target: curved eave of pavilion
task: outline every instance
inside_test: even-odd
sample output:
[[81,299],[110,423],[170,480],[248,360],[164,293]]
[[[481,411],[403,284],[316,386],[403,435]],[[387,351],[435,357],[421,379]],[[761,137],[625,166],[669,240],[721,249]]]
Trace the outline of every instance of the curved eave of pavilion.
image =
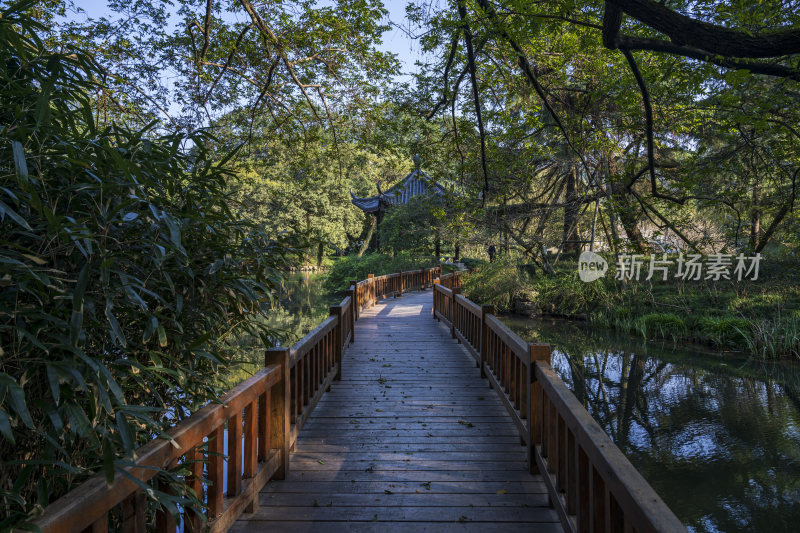
[[379,194],[369,197],[358,197],[351,191],[352,203],[367,213],[375,212],[392,205],[406,205],[413,196],[444,196],[446,192],[442,186],[436,183],[426,174],[422,170],[415,169],[402,180],[387,190],[382,192],[378,186]]

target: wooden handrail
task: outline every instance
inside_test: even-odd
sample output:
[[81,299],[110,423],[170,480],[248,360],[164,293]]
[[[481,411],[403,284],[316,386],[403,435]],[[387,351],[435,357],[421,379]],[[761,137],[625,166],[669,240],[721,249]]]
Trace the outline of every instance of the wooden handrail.
[[449,289],[456,288],[461,286],[461,278],[464,272],[462,271],[456,271],[440,276],[440,284],[444,287]]
[[441,266],[409,271],[405,271],[377,276],[369,274],[367,279],[359,281],[351,281],[346,293],[352,292],[352,296],[355,303],[355,320],[363,309],[373,306],[380,300],[390,297],[400,297],[404,291],[422,290],[433,285],[435,279],[439,278],[441,273]]
[[[195,473],[202,472],[202,462],[209,462],[208,490],[206,495],[207,517],[210,531],[225,531],[246,507],[257,505],[257,493],[278,470],[283,459],[281,451],[271,446],[270,423],[275,418],[269,412],[273,393],[280,381],[280,366],[270,365],[236,387],[220,399],[220,403],[209,404],[168,431],[169,439],[158,438],[137,449],[134,465],[125,467],[116,473],[113,483],[109,486],[103,473],[95,475],[77,488],[47,507],[44,514],[33,522],[45,533],[67,531],[107,531],[109,511],[121,504],[123,525],[134,531],[145,531],[145,500],[140,483],[147,483],[161,469],[182,463]],[[234,444],[237,451],[235,467],[228,470],[236,473],[237,483],[229,482],[227,494],[223,495],[222,476],[222,458],[214,452],[221,452],[223,435],[226,423],[230,434],[234,433],[239,437]],[[200,531],[201,522],[198,516],[186,515],[186,523]],[[199,499],[203,500],[202,485],[189,478],[186,482],[194,488]],[[242,461],[241,445],[243,434],[245,441],[245,480],[241,476]],[[157,522],[164,525],[159,529],[166,531],[171,521],[162,513]],[[256,423],[263,418],[266,424]]]
[[542,474],[552,503],[565,530],[569,532],[685,532],[686,528],[606,434],[550,367],[550,345],[527,343],[495,317],[491,306],[479,306],[459,294],[460,276],[442,277],[433,284],[433,317],[451,326],[451,332],[476,359],[481,369],[481,376],[487,378],[511,416],[527,449],[530,472]]
[[[293,346],[266,350],[265,368],[235,387],[214,403],[205,406],[168,431],[169,439],[157,438],[136,450],[133,465],[119,469],[112,484],[108,486],[104,474],[97,474],[46,508],[34,523],[45,533],[67,531],[103,532],[108,530],[110,513],[119,508],[123,531],[143,533],[147,530],[147,503],[142,484],[151,484],[158,471],[182,466],[192,473],[184,480],[205,506],[208,531],[214,532],[227,531],[242,512],[253,512],[258,508],[258,492],[271,479],[284,479],[289,469],[288,456],[305,421],[333,380],[341,379],[341,359],[344,348],[354,340],[355,304],[353,290],[341,303],[330,308],[330,316]],[[176,519],[162,509],[157,512],[155,524],[157,532],[176,532]],[[185,531],[203,531],[203,518],[187,509],[182,516]],[[224,470],[227,470],[227,483],[223,486]],[[224,454],[226,434],[228,452]]]
[[558,497],[555,506],[558,513],[572,524],[574,531],[581,531],[581,524],[592,524],[594,531],[612,530],[644,532],[686,532],[685,527],[619,449],[550,367],[548,363],[535,361],[535,378],[540,385],[541,397],[535,402],[538,410],[534,414],[534,422],[540,425],[534,445],[536,463],[543,473],[550,492]]
[[453,293],[452,289],[447,288],[441,284],[440,280],[435,280],[433,293],[434,301],[433,312],[434,318],[443,322],[448,326],[452,325],[451,317]]

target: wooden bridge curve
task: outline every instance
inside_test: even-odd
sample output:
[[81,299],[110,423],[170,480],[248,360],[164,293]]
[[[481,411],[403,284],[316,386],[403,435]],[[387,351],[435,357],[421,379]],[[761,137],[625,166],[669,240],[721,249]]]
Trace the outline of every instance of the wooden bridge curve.
[[526,450],[521,444],[516,426],[496,395],[492,394],[470,354],[450,334],[450,329],[432,318],[433,295],[430,291],[409,293],[382,302],[362,312],[355,328],[355,339],[342,358],[342,380],[334,382],[305,423],[291,455],[289,473],[284,481],[271,481],[261,492],[259,510],[241,517],[231,531],[415,531],[562,531],[558,516],[548,504],[547,490],[541,476],[528,473]]
[[[686,532],[682,524],[549,367],[550,346],[524,342],[493,315],[491,306],[478,306],[460,294],[460,273],[442,275],[439,267],[380,276],[352,282],[342,303],[331,308],[330,316],[295,345],[267,350],[264,369],[167,431],[168,438],[157,438],[136,450],[134,462],[118,468],[111,484],[101,472],[53,503],[33,522],[43,533],[124,531],[130,533],[192,531],[458,531],[561,530],[578,533],[627,532]],[[154,490],[184,492],[200,501],[204,515],[184,503],[175,516],[145,496]],[[175,487],[156,474],[165,469],[183,481]]]

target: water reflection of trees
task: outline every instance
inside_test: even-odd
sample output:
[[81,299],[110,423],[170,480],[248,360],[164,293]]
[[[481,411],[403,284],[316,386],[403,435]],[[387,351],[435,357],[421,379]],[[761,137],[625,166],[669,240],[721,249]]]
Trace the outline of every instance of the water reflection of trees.
[[[337,296],[327,293],[323,287],[323,276],[318,274],[298,273],[285,280],[273,301],[264,303],[267,309],[266,324],[272,332],[268,340],[271,345],[291,345],[303,337],[327,317],[329,307],[341,300]],[[236,339],[233,349],[237,363],[236,368],[224,378],[225,385],[229,387],[245,379],[264,366],[264,344],[260,338],[252,335],[243,335]]]
[[323,287],[324,276],[317,274],[299,273],[292,276],[284,282],[269,312],[269,323],[276,331],[282,344],[292,344],[301,338],[315,327],[328,316],[328,310],[330,306],[337,302],[337,297],[326,292]]
[[530,340],[551,342],[555,348],[552,365],[576,396],[686,524],[697,531],[796,531],[800,520],[800,393],[798,369],[779,365],[768,368],[740,362],[727,365],[717,356],[709,356],[672,346],[659,347],[636,340],[565,325],[522,326],[513,322],[509,323]]

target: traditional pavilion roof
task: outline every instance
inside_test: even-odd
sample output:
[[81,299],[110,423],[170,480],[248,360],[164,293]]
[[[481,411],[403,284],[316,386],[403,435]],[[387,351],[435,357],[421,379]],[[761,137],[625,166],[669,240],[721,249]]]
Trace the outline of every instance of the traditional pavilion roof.
[[413,196],[443,196],[446,192],[444,188],[435,182],[424,172],[417,168],[409,174],[401,181],[385,191],[381,190],[379,182],[378,187],[378,195],[365,198],[358,197],[351,191],[352,203],[367,213],[380,211],[391,205],[406,205]]

